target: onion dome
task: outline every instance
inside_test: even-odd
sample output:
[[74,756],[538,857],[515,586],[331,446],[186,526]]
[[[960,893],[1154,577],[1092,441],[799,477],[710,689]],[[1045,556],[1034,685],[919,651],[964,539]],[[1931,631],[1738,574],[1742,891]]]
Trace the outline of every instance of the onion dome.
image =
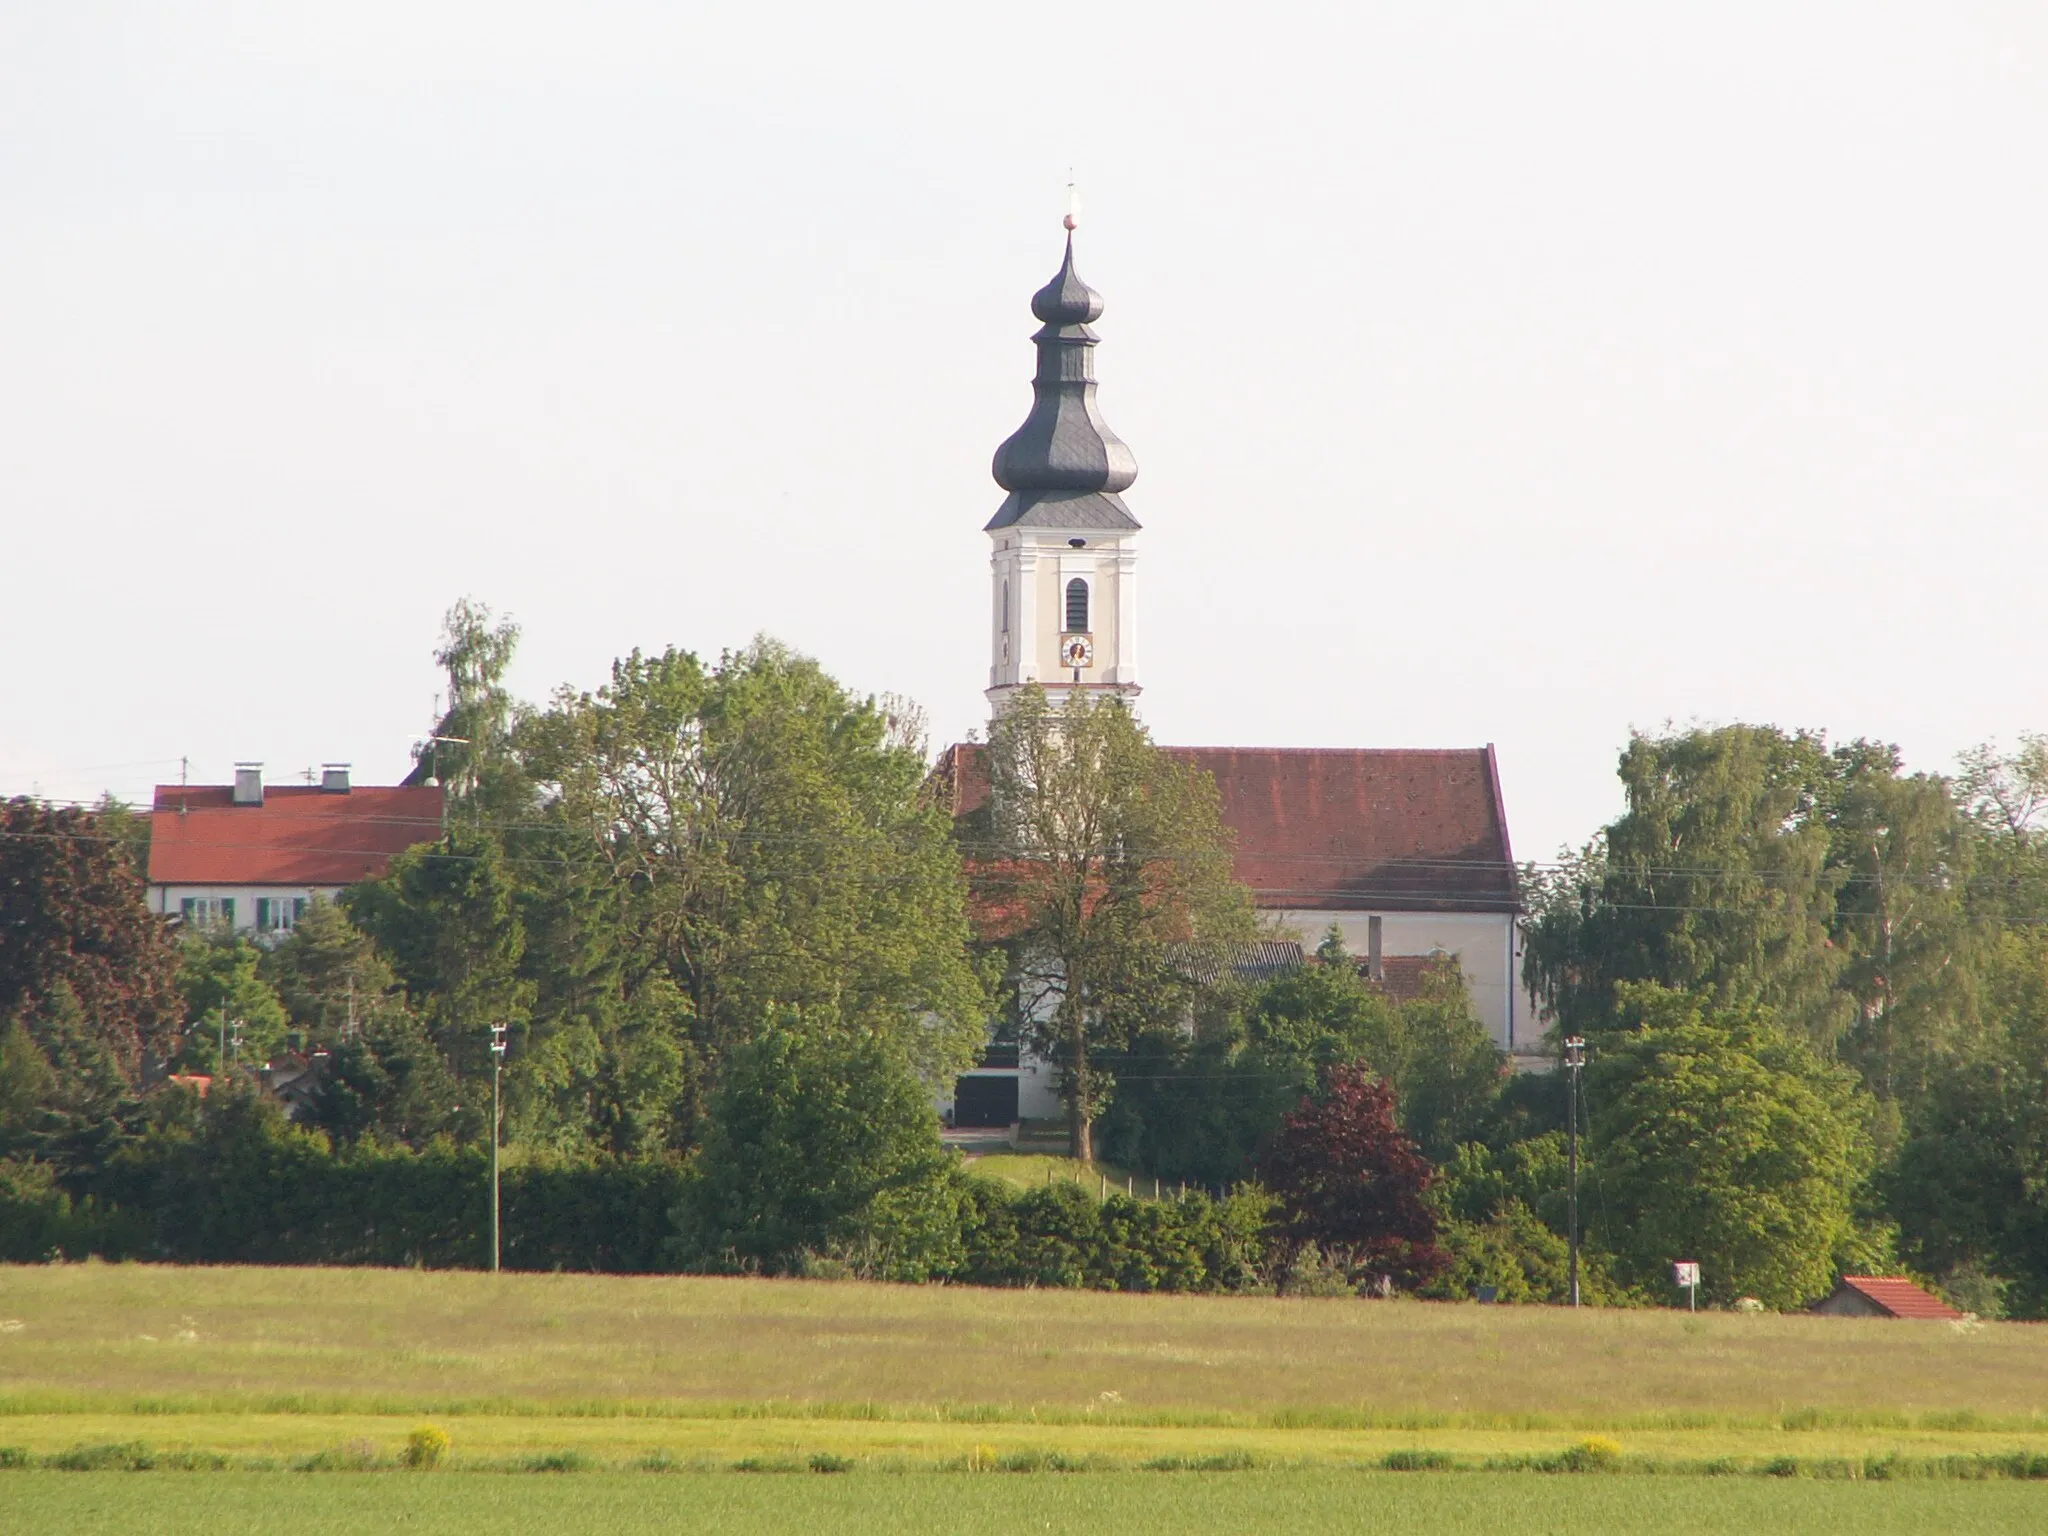
[[1103,418],[1097,405],[1092,353],[1099,340],[1088,325],[1103,313],[1102,298],[1075,273],[1071,215],[1064,259],[1057,275],[1031,298],[1032,313],[1044,324],[1032,337],[1037,351],[1033,406],[1024,423],[997,449],[992,466],[993,477],[1010,495],[987,529],[1021,525],[1131,530],[1140,526],[1116,494],[1131,485],[1137,476],[1136,459]]
[[1067,239],[1065,256],[1059,273],[1033,296],[1031,306],[1033,315],[1050,326],[1083,325],[1098,319],[1103,311],[1102,297],[1078,277],[1073,264],[1073,242],[1071,232]]

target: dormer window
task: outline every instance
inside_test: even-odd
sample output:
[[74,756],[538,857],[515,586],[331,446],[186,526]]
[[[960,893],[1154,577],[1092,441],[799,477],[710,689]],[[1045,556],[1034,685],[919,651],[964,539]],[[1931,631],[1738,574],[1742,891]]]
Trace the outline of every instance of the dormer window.
[[1069,633],[1083,633],[1089,629],[1089,588],[1084,578],[1075,577],[1067,583],[1065,594],[1065,630]]

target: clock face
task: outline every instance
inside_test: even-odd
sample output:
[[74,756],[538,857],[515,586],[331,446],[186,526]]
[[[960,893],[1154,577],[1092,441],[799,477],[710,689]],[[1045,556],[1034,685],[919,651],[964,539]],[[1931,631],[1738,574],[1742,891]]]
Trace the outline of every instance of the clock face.
[[1062,637],[1060,653],[1062,666],[1082,668],[1092,664],[1093,654],[1092,638],[1084,634],[1071,634]]

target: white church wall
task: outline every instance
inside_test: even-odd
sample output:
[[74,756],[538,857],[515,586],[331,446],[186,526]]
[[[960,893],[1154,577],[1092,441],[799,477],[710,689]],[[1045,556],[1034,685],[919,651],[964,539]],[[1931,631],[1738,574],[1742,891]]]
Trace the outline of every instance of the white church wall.
[[1094,642],[1094,663],[1081,671],[1084,684],[1137,682],[1136,551],[1120,539],[1092,539],[1077,550],[1065,530],[1024,528],[997,534],[991,556],[991,688],[1037,680],[1056,691],[1059,683],[1072,681],[1073,668],[1060,665],[1060,637],[1065,631],[1066,585],[1077,577],[1089,587],[1089,630]]
[[1455,956],[1465,977],[1475,1013],[1502,1050],[1530,1045],[1537,1031],[1535,1006],[1520,979],[1519,937],[1513,916],[1503,913],[1440,913],[1291,910],[1275,914],[1310,952],[1334,924],[1348,950],[1362,960],[1369,952],[1371,918],[1381,918],[1383,956],[1423,956],[1442,951]]

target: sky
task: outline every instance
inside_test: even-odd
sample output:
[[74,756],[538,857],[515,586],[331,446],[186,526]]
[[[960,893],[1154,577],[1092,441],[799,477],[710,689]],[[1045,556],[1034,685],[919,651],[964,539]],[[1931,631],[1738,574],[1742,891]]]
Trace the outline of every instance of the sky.
[[1546,858],[1620,809],[1613,764],[1630,731],[1743,720],[1895,741],[1913,768],[1943,771],[1959,748],[2048,726],[2048,196],[2048,10],[2029,0],[1457,4],[783,4],[0,0],[0,791],[79,800],[263,761],[273,782],[343,759],[361,782],[394,782],[432,718],[441,615],[469,595],[522,625],[513,685],[527,699],[601,685],[614,656],[675,645],[710,657],[766,632],[812,654],[853,689],[917,699],[942,743],[986,720],[989,456],[1029,407],[1029,294],[1056,269],[1070,174],[1085,200],[1078,267],[1107,300],[1097,360],[1104,414],[1139,458],[1143,715],[1160,741],[1203,745],[1497,746],[1517,856]]

